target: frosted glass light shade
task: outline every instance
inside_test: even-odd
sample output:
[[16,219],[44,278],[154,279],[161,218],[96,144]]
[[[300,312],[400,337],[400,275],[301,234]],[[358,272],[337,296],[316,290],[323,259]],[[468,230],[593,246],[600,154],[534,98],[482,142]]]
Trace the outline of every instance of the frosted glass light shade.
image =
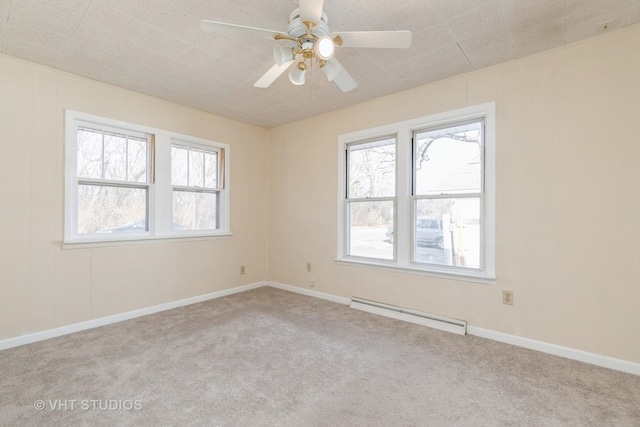
[[300,69],[299,67],[295,67],[289,72],[289,77],[292,83],[296,85],[303,85],[305,82],[305,78],[306,70],[304,69]]
[[335,45],[331,37],[326,35],[321,37],[315,42],[314,47],[314,52],[316,56],[320,59],[325,60],[329,60],[333,55],[335,51]]

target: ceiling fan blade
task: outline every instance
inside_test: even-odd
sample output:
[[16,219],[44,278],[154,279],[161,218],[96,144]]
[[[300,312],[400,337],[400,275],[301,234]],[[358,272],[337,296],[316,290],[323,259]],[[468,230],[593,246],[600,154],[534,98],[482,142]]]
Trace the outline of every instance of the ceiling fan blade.
[[339,67],[339,71],[333,80],[337,85],[343,92],[348,92],[356,88],[358,85],[352,77],[347,71],[334,57],[329,62]]
[[267,88],[283,73],[284,73],[295,60],[285,61],[282,65],[275,64],[259,79],[254,83],[254,87],[263,88]]
[[323,0],[299,0],[299,6],[300,20],[302,21],[309,20],[317,24],[321,21],[323,5]]
[[237,35],[244,36],[253,36],[273,40],[274,36],[278,34],[287,36],[279,31],[250,27],[226,23],[204,20],[202,20],[200,24],[201,29],[204,31],[235,36]]
[[411,31],[401,30],[403,31],[369,31],[347,32],[340,32],[332,34],[333,38],[339,37],[342,43],[336,41],[337,44],[343,47],[376,48],[406,48],[410,47],[412,40],[412,35]]

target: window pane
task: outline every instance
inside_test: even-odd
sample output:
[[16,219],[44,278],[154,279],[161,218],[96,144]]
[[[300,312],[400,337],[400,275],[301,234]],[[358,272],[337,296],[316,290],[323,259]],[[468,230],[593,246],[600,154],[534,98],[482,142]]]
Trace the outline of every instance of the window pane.
[[480,268],[480,198],[468,198],[423,199],[415,201],[414,248],[414,262],[472,268]]
[[128,181],[139,182],[147,182],[147,141],[143,139],[129,138],[128,141]]
[[174,190],[173,195],[173,230],[194,230],[217,229],[217,214],[218,194],[188,191],[182,191]]
[[78,184],[78,234],[97,233],[120,233],[143,232],[147,230],[147,190],[143,189]]
[[171,164],[172,180],[172,185],[179,185],[186,186],[188,183],[188,150],[182,147],[172,146]]
[[188,186],[204,187],[204,153],[200,151],[189,150],[189,173]]
[[393,138],[373,142],[349,145],[349,179],[348,198],[385,197],[393,197],[395,194],[395,139]]
[[217,153],[213,153],[205,152],[205,187],[210,188],[217,188]]
[[127,141],[125,137],[120,135],[114,135],[104,134],[104,179],[113,180],[127,180],[127,167]]
[[102,133],[93,131],[80,129],[77,134],[77,176],[85,178],[102,178]]
[[374,202],[349,202],[349,232],[348,255],[383,259],[393,259],[394,255],[393,234],[393,213],[394,203],[391,201],[378,201]]
[[448,128],[415,133],[416,144],[415,149],[416,194],[421,195],[457,193],[470,193],[482,191],[482,121]]

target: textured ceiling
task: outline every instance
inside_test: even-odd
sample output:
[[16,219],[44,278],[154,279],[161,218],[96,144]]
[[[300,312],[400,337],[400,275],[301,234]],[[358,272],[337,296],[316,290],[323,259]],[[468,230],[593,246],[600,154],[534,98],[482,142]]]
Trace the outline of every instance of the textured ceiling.
[[528,55],[640,22],[640,0],[325,0],[324,7],[331,31],[388,30],[412,30],[413,43],[410,49],[364,49],[340,48],[335,55],[360,85],[354,90],[344,94],[317,69],[309,70],[305,86],[293,86],[284,73],[269,89],[253,88],[253,83],[273,65],[272,50],[275,41],[204,33],[200,30],[199,21],[205,19],[281,31],[285,31],[290,13],[298,6],[296,0],[0,0],[0,49],[4,53],[86,77],[211,112],[222,116],[265,127],[272,127],[418,86],[444,78]]

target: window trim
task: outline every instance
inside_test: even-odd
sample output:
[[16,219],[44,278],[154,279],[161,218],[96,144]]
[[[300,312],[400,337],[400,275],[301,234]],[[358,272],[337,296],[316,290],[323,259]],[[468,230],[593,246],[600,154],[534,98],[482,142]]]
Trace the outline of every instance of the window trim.
[[[340,135],[338,139],[338,166],[337,240],[338,244],[336,261],[342,264],[362,266],[449,279],[488,284],[496,284],[495,259],[495,111],[495,101],[400,122]],[[481,257],[485,263],[482,269],[475,269],[414,263],[412,251],[413,189],[413,144],[411,140],[414,132],[478,118],[484,119],[484,150],[483,154],[484,168],[483,184],[484,196],[481,201],[482,241]],[[380,260],[372,258],[354,257],[347,254],[347,234],[348,228],[346,210],[347,204],[346,193],[348,161],[345,154],[348,144],[384,137],[386,135],[396,135],[396,200],[394,224],[394,246],[395,260]],[[406,242],[400,246],[397,242]]]
[[[204,238],[213,238],[231,236],[230,221],[230,148],[227,144],[147,126],[130,123],[66,109],[65,114],[65,186],[63,248],[112,246],[116,244],[138,243],[148,241],[174,239],[183,241]],[[130,132],[132,136],[147,135],[149,143],[149,175],[146,183],[130,183],[136,185],[148,185],[149,230],[145,233],[107,234],[99,236],[93,234],[86,236],[77,233],[77,187],[79,179],[77,175],[77,130],[82,127],[110,128],[112,130],[120,130],[124,133]],[[172,230],[172,194],[173,188],[171,184],[171,146],[174,141],[218,152],[219,167],[222,169],[218,178],[223,180],[218,183],[219,199],[220,206],[219,215],[219,228],[214,230]]]

